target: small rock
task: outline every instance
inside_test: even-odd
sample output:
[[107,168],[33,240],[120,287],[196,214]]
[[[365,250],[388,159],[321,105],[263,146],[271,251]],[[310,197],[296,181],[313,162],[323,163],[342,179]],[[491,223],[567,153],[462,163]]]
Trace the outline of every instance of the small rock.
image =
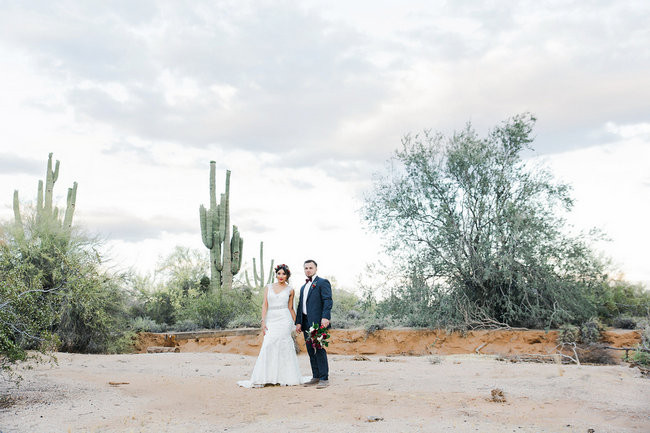
[[179,353],[180,351],[181,350],[177,347],[170,347],[156,346],[152,346],[147,348],[147,353],[166,353],[170,352]]
[[363,355],[356,355],[351,359],[354,361],[370,361],[370,360],[367,356]]
[[383,417],[375,416],[368,416],[367,418],[367,422],[374,422],[383,421],[384,419]]
[[491,391],[491,401],[501,403],[506,402],[506,399],[503,390],[499,389],[500,388],[496,388]]

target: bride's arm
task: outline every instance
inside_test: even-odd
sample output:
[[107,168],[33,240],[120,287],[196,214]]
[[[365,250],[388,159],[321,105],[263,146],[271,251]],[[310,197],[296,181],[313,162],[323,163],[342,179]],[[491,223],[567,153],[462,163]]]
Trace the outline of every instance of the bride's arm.
[[266,329],[265,322],[268,309],[267,292],[268,294],[268,286],[265,286],[264,296],[263,300],[262,311],[262,318],[261,325],[264,336],[266,332]]
[[292,318],[295,324],[296,318],[296,314],[294,310],[294,295],[295,293],[293,289],[291,289],[288,302],[288,308],[291,314]]

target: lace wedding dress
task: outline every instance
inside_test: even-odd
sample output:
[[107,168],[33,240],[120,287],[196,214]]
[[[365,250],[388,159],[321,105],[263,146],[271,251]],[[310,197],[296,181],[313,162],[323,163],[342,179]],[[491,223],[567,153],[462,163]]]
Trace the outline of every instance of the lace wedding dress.
[[267,331],[258,357],[255,364],[250,380],[238,381],[238,385],[249,388],[254,387],[260,387],[266,384],[297,385],[310,379],[301,377],[297,358],[291,333],[294,328],[294,322],[288,307],[289,296],[292,289],[288,286],[277,294],[273,291],[273,285],[267,285],[267,296],[268,308],[266,318]]

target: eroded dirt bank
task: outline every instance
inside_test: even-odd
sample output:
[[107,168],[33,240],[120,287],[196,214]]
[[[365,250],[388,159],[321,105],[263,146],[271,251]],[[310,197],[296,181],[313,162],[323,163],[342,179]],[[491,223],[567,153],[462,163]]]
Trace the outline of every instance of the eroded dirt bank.
[[[327,352],[334,355],[422,355],[435,354],[439,355],[472,354],[476,353],[485,354],[513,355],[524,354],[547,354],[553,352],[557,344],[557,331],[529,330],[488,330],[470,331],[464,334],[458,332],[450,333],[443,330],[433,330],[404,328],[379,330],[371,334],[362,329],[350,330],[333,329],[331,333],[332,341]],[[180,352],[200,352],[227,353],[256,356],[259,352],[263,337],[258,329],[239,329],[241,330],[207,331],[189,333],[161,334],[141,333],[137,342],[137,351],[144,352],[151,346],[173,346],[178,348]],[[610,330],[603,333],[603,343],[613,347],[633,347],[641,341],[640,331]],[[304,351],[302,336],[298,337],[299,347]]]

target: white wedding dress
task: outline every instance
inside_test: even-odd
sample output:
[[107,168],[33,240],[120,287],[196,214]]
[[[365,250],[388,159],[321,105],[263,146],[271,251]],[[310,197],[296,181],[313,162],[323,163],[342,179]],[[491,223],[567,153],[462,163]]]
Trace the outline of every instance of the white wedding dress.
[[238,385],[249,388],[265,386],[265,384],[299,385],[312,377],[303,378],[300,374],[299,365],[291,333],[295,326],[288,305],[289,297],[292,289],[289,285],[277,295],[273,290],[273,285],[267,285],[267,296],[268,308],[266,318],[267,331],[264,337],[262,346],[254,367],[250,380],[238,381]]

